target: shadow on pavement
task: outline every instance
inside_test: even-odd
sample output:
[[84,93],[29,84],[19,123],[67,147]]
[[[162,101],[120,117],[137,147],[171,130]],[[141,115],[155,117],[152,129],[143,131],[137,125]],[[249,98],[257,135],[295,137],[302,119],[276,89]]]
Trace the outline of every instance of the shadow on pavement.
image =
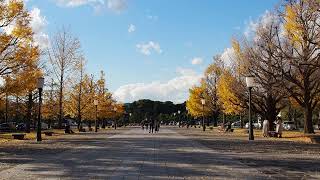
[[[2,154],[0,160],[1,163],[8,163],[13,165],[24,164],[22,173],[31,174],[30,178],[57,178],[88,179],[92,178],[99,179],[126,178],[137,179],[141,178],[170,179],[174,177],[183,179],[218,178],[236,178],[245,179],[249,177],[256,179],[267,179],[271,177],[278,177],[283,173],[288,178],[296,178],[300,179],[308,174],[314,174],[319,172],[320,162],[313,159],[262,159],[257,156],[247,156],[237,155],[237,146],[246,146],[247,152],[254,152],[258,154],[263,152],[259,141],[255,144],[243,142],[217,140],[208,142],[204,141],[200,142],[203,146],[170,130],[162,132],[159,134],[150,134],[137,129],[131,130],[109,137],[105,133],[87,134],[85,137],[81,135],[76,137],[61,139],[59,141],[63,146],[57,146],[53,148],[44,148],[41,146],[26,147],[22,149],[17,149],[8,147],[0,149]],[[16,174],[12,177],[18,176],[21,178],[25,174]],[[265,151],[274,146],[265,146]],[[224,149],[233,153],[220,152]],[[285,152],[284,149],[279,148],[279,152]],[[52,146],[55,146],[55,142],[52,142]],[[255,146],[260,147],[255,150]],[[211,149],[204,147],[209,146]]]

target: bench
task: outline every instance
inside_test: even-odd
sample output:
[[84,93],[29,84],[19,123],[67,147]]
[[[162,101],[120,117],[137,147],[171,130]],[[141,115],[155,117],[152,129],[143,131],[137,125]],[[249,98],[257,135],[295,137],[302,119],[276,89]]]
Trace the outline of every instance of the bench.
[[271,137],[278,137],[278,133],[275,131],[268,131],[268,136]]
[[12,134],[12,135],[14,139],[23,140],[25,136],[25,134],[21,133],[14,133],[16,134]]
[[48,131],[47,131],[43,133],[47,136],[52,136],[54,132]]
[[225,132],[234,132],[234,129],[229,129]]
[[83,128],[78,130],[80,131],[78,132],[85,132],[87,131]]

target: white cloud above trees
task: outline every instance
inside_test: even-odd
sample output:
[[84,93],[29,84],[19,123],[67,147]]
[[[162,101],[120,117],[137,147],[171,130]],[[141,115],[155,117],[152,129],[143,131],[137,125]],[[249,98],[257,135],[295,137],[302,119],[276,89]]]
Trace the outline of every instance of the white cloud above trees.
[[68,7],[77,7],[87,5],[91,6],[95,9],[97,10],[97,9],[101,10],[103,9],[107,9],[114,12],[119,13],[123,11],[127,8],[127,1],[125,0],[55,0],[58,5]]
[[[46,33],[45,30],[48,23],[45,17],[41,15],[41,11],[39,8],[35,7],[30,11],[30,19],[31,17],[30,25],[34,33],[34,40],[36,45],[40,45],[38,46],[42,49],[49,47],[49,37]],[[8,34],[11,34],[15,26],[14,24],[9,24],[9,25],[2,28],[3,31]]]
[[234,62],[236,57],[235,52],[233,48],[226,48],[222,54],[221,53],[221,58],[224,63],[225,66],[230,66],[228,67],[232,66],[233,62]]
[[245,37],[249,38],[253,38],[251,37],[254,36],[259,25],[260,25],[265,28],[269,25],[270,25],[271,22],[275,22],[279,21],[279,17],[275,14],[274,13],[267,10],[256,20],[254,20],[250,19],[248,23],[246,23],[246,27],[244,33]]
[[191,62],[192,65],[199,65],[203,63],[203,59],[200,57],[196,57],[192,59]]
[[147,56],[151,55],[152,52],[157,52],[155,53],[161,54],[162,52],[162,50],[159,43],[152,41],[150,41],[146,43],[140,43],[136,45],[136,47],[140,53],[141,53]]
[[126,0],[107,0],[107,5],[108,9],[109,9],[116,12],[120,12],[126,9],[127,8],[127,4]]
[[181,103],[187,100],[190,88],[195,85],[199,83],[202,76],[197,73],[191,69],[181,68],[177,68],[177,76],[165,82],[154,81],[150,83],[136,83],[124,85],[120,87],[114,92],[114,96],[118,101],[125,102],[132,102],[136,100],[143,99],[149,99],[163,101],[172,101],[175,103]]
[[49,37],[46,33],[45,30],[48,23],[46,19],[46,17],[41,15],[41,11],[40,9],[35,7],[30,11],[30,15],[32,19],[30,23],[34,33],[34,38],[37,45],[38,45],[43,49],[48,47],[49,45]]

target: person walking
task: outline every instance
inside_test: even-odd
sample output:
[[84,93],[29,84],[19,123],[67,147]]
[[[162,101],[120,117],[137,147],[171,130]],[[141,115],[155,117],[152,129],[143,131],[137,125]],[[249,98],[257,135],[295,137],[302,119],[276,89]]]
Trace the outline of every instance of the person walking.
[[269,121],[268,120],[264,120],[263,123],[263,129],[262,127],[263,135],[264,137],[268,137],[269,125]]
[[149,127],[150,125],[149,130],[150,128],[149,133],[153,133],[154,129],[154,120],[152,119],[150,119],[150,123]]
[[277,133],[279,138],[282,138],[283,125],[281,117],[277,117],[276,126],[276,131]]

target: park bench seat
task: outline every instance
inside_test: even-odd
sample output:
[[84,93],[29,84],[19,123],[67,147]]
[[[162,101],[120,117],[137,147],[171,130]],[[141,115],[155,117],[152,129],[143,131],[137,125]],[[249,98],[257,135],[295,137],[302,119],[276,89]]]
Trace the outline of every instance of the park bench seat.
[[16,134],[12,134],[12,135],[14,139],[23,140],[25,136],[25,134],[23,133],[14,133]]
[[85,132],[87,131],[83,128],[78,130],[80,131],[78,132]]
[[230,129],[228,130],[226,131],[228,132],[234,132],[234,129]]
[[54,132],[51,131],[47,131],[43,133],[47,136],[52,136]]
[[278,133],[275,131],[268,131],[268,136],[271,137],[278,137]]

